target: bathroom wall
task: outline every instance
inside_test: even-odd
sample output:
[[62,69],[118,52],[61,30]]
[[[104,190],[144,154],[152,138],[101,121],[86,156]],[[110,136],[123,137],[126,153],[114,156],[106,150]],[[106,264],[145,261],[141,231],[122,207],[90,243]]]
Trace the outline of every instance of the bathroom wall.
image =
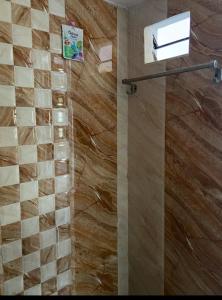
[[[163,294],[164,288],[164,177],[165,113],[165,79],[157,79],[157,80],[142,82],[138,84],[138,90],[137,94],[133,96],[129,96],[128,141],[128,155],[129,215],[129,294]],[[142,3],[129,9],[128,24],[129,24],[128,35],[129,40],[128,49],[128,57],[129,77],[133,77],[145,75],[154,72],[163,71],[165,67],[164,63],[159,63],[144,65],[144,28],[167,17],[167,2],[162,0],[149,0]]]
[[[222,95],[221,86],[212,83],[212,72],[205,70],[167,78],[166,121],[166,180],[165,199],[166,203],[165,240],[165,293],[173,295],[219,295],[222,291],[221,279],[222,275],[222,259],[221,250],[222,226],[221,211],[222,187],[221,183],[222,165],[221,159],[222,147],[222,107],[221,103]],[[221,34],[222,18],[222,1],[194,0],[168,0],[168,10],[169,16],[190,10],[192,21],[192,33],[190,55],[167,62],[167,68],[172,68],[208,62],[213,59],[218,59],[221,63],[222,38]]]
[[70,207],[68,193],[70,189],[68,129],[67,74],[66,64],[61,55],[61,33],[60,24],[66,22],[65,15],[65,0],[48,0],[41,1],[31,0],[16,0],[10,1],[0,0],[0,7],[0,207],[1,241],[0,247],[1,253],[1,294],[8,295],[52,295],[69,293],[69,288],[72,283],[70,266],[71,242],[69,231],[70,225]]
[[117,11],[115,7],[100,0],[67,0],[66,10],[68,19],[73,21],[84,30],[84,37],[85,63],[81,64],[73,62],[71,66],[70,99],[72,103],[74,128],[72,144],[74,145],[74,193],[72,201],[72,223],[71,227],[73,252],[72,259],[72,268],[74,276],[73,294],[83,295],[106,295],[117,294],[118,290],[117,261]]

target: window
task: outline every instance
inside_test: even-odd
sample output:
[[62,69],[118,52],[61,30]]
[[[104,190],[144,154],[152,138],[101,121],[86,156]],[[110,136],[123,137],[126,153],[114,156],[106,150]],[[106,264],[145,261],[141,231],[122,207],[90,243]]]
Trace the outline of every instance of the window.
[[178,56],[184,55],[189,53],[190,39],[190,12],[186,12],[181,14],[177,15],[150,26],[146,27],[144,31],[145,53],[145,63],[150,63],[155,61],[159,61]]

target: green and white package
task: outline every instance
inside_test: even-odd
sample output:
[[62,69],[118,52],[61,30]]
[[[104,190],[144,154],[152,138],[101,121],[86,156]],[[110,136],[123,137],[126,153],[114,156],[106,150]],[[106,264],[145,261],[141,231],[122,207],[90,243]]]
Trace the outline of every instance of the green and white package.
[[83,29],[82,29],[75,27],[66,25],[62,25],[63,41],[63,58],[82,62],[83,60],[84,62],[83,47]]

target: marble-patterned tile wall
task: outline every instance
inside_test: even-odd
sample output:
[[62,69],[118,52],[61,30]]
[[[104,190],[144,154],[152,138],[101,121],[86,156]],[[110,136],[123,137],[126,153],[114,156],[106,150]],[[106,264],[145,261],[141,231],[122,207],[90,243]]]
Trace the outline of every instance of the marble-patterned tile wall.
[[14,0],[10,1],[0,0],[0,234],[0,274],[0,295],[41,295],[64,294],[69,293],[72,282],[70,265],[71,261],[70,210],[68,194],[71,184],[69,172],[69,144],[66,134],[68,127],[67,87],[67,75],[66,65],[61,56],[61,23],[65,21],[65,0]]
[[[222,190],[221,176],[222,172],[222,129],[221,125],[222,119],[222,92],[221,85],[212,84],[212,72],[205,70],[167,78],[167,104],[166,111],[167,115],[166,130],[166,188],[165,195],[166,199],[165,244],[165,293],[172,295],[220,295],[222,291],[221,279],[222,275],[222,256],[221,252],[222,224],[221,208]],[[191,47],[189,56],[169,61],[166,65],[169,69],[182,66],[188,66],[200,63],[205,63],[213,59],[218,59],[221,64],[222,36],[221,32],[222,20],[222,1],[198,0],[168,0],[168,6],[169,16],[190,10],[192,20]]]
[[[138,83],[138,90],[137,94],[133,96],[129,96],[129,104],[128,133],[129,137],[128,146],[128,154],[129,216],[129,294],[163,294],[164,288],[164,179],[165,107],[165,79],[157,79]],[[144,0],[137,5],[129,9],[129,17],[128,21],[129,27],[128,61],[129,77],[135,77],[162,71],[166,68],[163,62],[146,65],[144,63],[144,28],[167,17],[167,1],[163,0]]]
[[72,218],[72,245],[73,249],[72,268],[74,277],[73,294],[83,295],[92,295],[117,294],[117,169],[117,52],[117,9],[102,0],[67,0],[66,14],[68,19],[74,21],[76,25],[84,29],[84,50],[85,62],[81,64],[77,62],[71,63],[70,90],[70,99],[73,109],[73,132],[72,145],[74,149],[74,191],[71,214]]

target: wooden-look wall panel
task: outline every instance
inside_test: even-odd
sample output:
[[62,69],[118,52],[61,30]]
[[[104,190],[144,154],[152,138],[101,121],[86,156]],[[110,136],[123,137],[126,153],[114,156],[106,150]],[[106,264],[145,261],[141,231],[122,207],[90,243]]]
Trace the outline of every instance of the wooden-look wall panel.
[[[165,293],[172,295],[216,295],[221,294],[222,290],[221,278],[222,274],[222,241],[222,208],[221,204],[222,194],[222,183],[221,179],[222,167],[222,107],[221,103],[222,93],[221,87],[212,83],[212,72],[206,70],[167,78],[166,117],[166,161],[165,208]],[[189,66],[195,64],[208,62],[213,59],[218,59],[221,63],[222,36],[221,32],[222,8],[222,1],[196,0],[168,0],[168,12],[169,16],[190,10],[192,21],[190,54],[181,58],[172,60],[167,63],[168,70],[179,66]]]
[[[117,70],[117,9],[101,0],[67,0],[66,5],[67,19],[74,21],[76,25],[84,29],[84,52],[85,60],[83,64],[72,62],[70,80],[70,99],[73,109],[73,132],[72,141],[74,148],[74,182],[75,190],[72,201],[72,227],[71,225],[73,248],[72,265],[74,276],[73,294],[84,295],[92,295],[117,294],[117,207]],[[107,63],[102,62],[102,51],[106,56]]]

